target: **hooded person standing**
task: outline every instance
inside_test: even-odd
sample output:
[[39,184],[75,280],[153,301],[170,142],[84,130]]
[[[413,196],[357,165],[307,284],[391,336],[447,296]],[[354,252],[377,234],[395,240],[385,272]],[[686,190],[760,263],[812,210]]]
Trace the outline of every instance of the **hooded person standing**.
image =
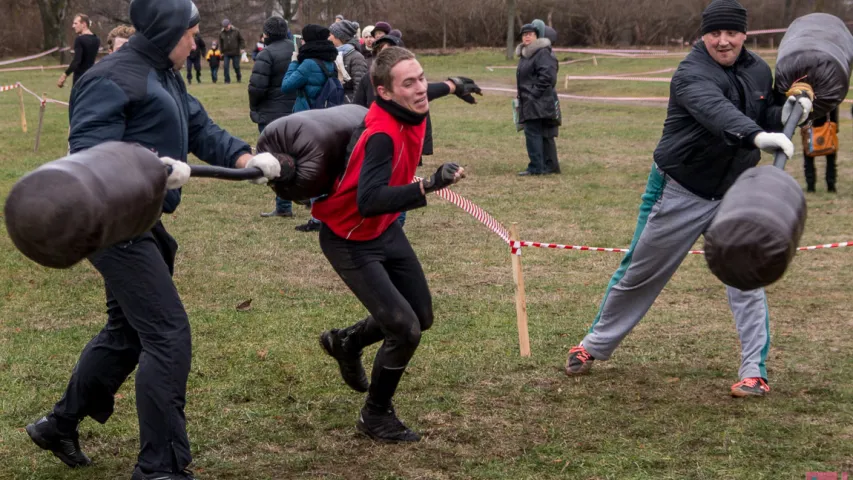
[[[672,78],[668,108],[662,136],[654,152],[654,161],[642,199],[632,243],[608,285],[598,313],[580,345],[570,349],[565,369],[567,376],[587,373],[595,362],[609,359],[621,342],[643,318],[697,240],[713,221],[724,195],[742,173],[760,162],[760,149],[771,152],[782,151],[789,157],[793,154],[793,143],[782,133],[769,133],[765,130],[780,132],[796,99],[793,95],[786,102],[774,96],[772,71],[762,57],[745,49],[748,11],[735,0],[714,0],[702,13],[702,38],[679,65]],[[727,297],[741,345],[739,380],[730,387],[730,394],[735,397],[762,396],[770,392],[765,362],[769,349],[769,312],[764,288],[746,291],[726,286]],[[811,101],[801,98],[804,122],[811,110]]]
[[[251,75],[248,88],[251,120],[258,124],[258,129],[261,133],[269,123],[293,112],[296,99],[296,91],[282,92],[281,86],[295,50],[293,44],[289,39],[289,30],[286,20],[280,17],[270,17],[265,22],[263,27],[265,48],[258,54]],[[261,214],[262,217],[292,217],[292,202],[276,197],[276,209]]]
[[219,36],[219,44],[224,60],[224,83],[228,85],[231,81],[230,74],[230,64],[233,64],[233,68],[236,75],[237,82],[240,83],[242,79],[240,67],[241,53],[245,51],[245,41],[240,31],[231,24],[230,20],[224,19],[222,23],[222,29]]
[[[32,441],[73,468],[91,464],[79,445],[78,426],[87,416],[104,424],[113,413],[115,393],[136,368],[136,405],[139,422],[140,450],[131,480],[185,480],[194,478],[186,469],[192,460],[185,419],[186,389],[191,359],[191,335],[188,317],[172,279],[177,243],[159,220],[148,232],[90,255],[89,260],[104,278],[108,318],[105,327],[84,348],[62,398],[53,406],[53,411],[25,428]],[[192,48],[199,21],[198,10],[190,0],[136,0],[130,3],[130,17],[137,32],[122,49],[106,57],[75,84],[70,96],[70,153],[75,153],[112,141],[135,143],[156,152],[173,169],[167,181],[168,190],[161,210],[165,213],[175,212],[181,199],[181,186],[189,177],[189,166],[185,163],[190,152],[207,163],[232,168],[257,167],[263,171],[267,182],[280,174],[280,164],[270,154],[251,155],[251,147],[214,124],[198,101],[188,94],[179,71]]]
[[356,88],[366,76],[368,72],[367,62],[357,46],[352,43],[357,31],[356,25],[346,19],[332,24],[329,28],[330,34],[329,38],[342,56],[344,67],[350,78],[351,79],[343,83],[345,102],[352,103],[355,95]]
[[192,84],[192,70],[195,68],[196,79],[197,83],[201,84],[201,58],[204,57],[206,50],[206,44],[199,33],[194,36],[194,47],[187,58],[186,65],[187,73],[186,71],[187,84]]
[[544,23],[538,28],[532,24],[526,24],[521,28],[522,42],[516,49],[516,54],[520,56],[517,72],[518,110],[519,122],[523,124],[529,161],[528,167],[518,174],[523,176],[560,173],[555,140],[558,130],[559,107],[556,86],[558,68],[558,61],[552,52],[551,41],[544,37]]

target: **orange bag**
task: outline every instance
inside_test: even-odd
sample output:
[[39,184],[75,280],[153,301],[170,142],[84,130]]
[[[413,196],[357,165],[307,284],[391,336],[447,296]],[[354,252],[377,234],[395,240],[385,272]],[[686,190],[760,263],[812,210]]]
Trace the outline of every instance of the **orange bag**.
[[804,155],[810,157],[824,156],[837,153],[838,147],[838,127],[837,123],[828,120],[821,126],[814,126],[810,125],[802,128],[801,130]]

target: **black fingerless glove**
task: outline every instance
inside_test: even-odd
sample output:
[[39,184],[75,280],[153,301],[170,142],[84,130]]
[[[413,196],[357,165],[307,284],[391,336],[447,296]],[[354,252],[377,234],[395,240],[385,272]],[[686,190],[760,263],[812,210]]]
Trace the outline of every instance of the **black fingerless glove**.
[[427,193],[433,192],[445,188],[454,183],[455,175],[460,168],[458,164],[452,163],[443,163],[432,176],[424,180],[423,183],[424,192]]
[[472,79],[465,77],[450,77],[448,80],[454,84],[455,90],[454,94],[465,102],[472,104],[476,104],[476,100],[472,94],[482,95],[482,92],[480,88]]

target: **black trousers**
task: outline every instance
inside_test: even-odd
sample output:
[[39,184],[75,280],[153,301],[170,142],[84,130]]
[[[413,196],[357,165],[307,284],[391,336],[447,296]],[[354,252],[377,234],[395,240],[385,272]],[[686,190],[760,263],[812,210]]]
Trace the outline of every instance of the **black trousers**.
[[358,351],[371,344],[384,341],[375,356],[367,404],[379,408],[388,408],[400,378],[418,346],[422,333],[432,325],[433,316],[431,295],[420,263],[398,222],[394,222],[382,235],[372,241],[350,241],[337,236],[324,224],[319,234],[322,251],[338,274],[369,312],[368,317],[345,330],[348,348]]
[[[835,188],[836,180],[836,154],[826,155],[826,167],[825,176],[827,188],[831,190]],[[815,157],[804,156],[804,172],[808,189],[814,190],[816,179]]]
[[63,398],[55,405],[53,413],[61,429],[73,428],[87,415],[101,423],[106,422],[113,412],[115,394],[132,371],[138,366],[136,377],[136,402],[140,434],[140,451],[137,462],[143,469],[151,471],[179,471],[192,463],[184,412],[187,382],[191,359],[191,334],[188,318],[172,279],[177,244],[159,221],[150,231],[129,241],[115,245],[93,255],[89,260],[104,277],[108,318],[105,328],[86,345],[74,370]]
[[193,58],[187,57],[186,64],[186,76],[189,83],[191,83],[192,79],[192,71],[194,67],[195,73],[197,82],[201,82],[201,57]]
[[560,173],[560,168],[557,153],[554,132],[555,128],[551,124],[550,120],[538,119],[527,120],[523,123],[527,150],[529,158],[529,164],[527,168],[529,172],[537,174],[546,173]]

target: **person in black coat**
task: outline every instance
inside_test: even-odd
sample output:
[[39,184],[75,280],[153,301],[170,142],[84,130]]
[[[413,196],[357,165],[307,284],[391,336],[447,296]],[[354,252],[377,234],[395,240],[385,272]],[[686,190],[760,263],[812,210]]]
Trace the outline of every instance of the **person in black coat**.
[[186,65],[187,72],[186,73],[187,83],[192,84],[192,71],[194,67],[195,69],[197,83],[201,83],[201,58],[206,54],[206,44],[199,33],[194,36],[195,46],[187,58]]
[[[291,62],[295,49],[291,40],[287,22],[282,17],[269,17],[264,24],[263,31],[265,47],[257,54],[248,86],[251,120],[258,125],[259,132],[263,132],[269,123],[292,112],[296,98],[296,92],[282,92],[281,85]],[[276,208],[269,212],[260,213],[262,217],[292,217],[292,202],[276,197]]]
[[281,91],[281,85],[294,53],[294,45],[289,39],[289,32],[287,23],[282,17],[270,17],[263,25],[265,48],[259,52],[254,64],[248,86],[250,113],[251,120],[258,125],[259,132],[262,132],[269,123],[292,112],[296,97],[294,92],[285,93]]
[[559,126],[557,121],[559,114],[556,89],[558,62],[552,52],[550,39],[544,37],[544,33],[532,24],[526,24],[521,28],[522,42],[516,49],[516,54],[521,56],[517,70],[518,111],[519,121],[524,125],[527,151],[530,160],[527,168],[518,175],[534,175],[560,173],[555,140]]

